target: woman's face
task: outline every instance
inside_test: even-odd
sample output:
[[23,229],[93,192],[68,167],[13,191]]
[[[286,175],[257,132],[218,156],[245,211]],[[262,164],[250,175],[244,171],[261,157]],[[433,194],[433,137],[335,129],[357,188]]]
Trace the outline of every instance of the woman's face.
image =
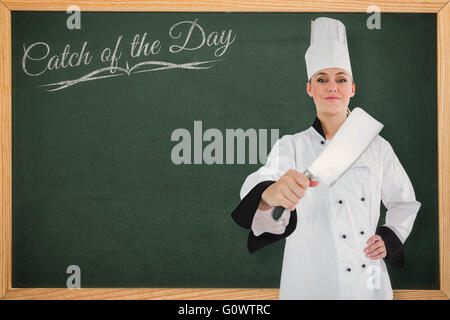
[[339,68],[328,68],[316,72],[311,78],[311,85],[308,81],[306,89],[309,96],[313,97],[316,107],[318,113],[326,115],[334,115],[346,112],[350,99],[355,93],[355,85],[352,81],[351,75],[343,69]]

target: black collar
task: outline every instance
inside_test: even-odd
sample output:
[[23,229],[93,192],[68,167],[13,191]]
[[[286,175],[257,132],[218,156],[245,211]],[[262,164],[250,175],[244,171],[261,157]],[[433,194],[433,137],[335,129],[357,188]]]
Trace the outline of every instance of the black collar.
[[314,122],[312,126],[326,141],[326,137],[325,135],[320,121],[318,117],[316,115]]
[[[326,141],[326,137],[324,133],[323,128],[321,124],[321,122],[317,116],[316,116],[313,124],[312,126]],[[348,118],[348,115],[347,116]]]

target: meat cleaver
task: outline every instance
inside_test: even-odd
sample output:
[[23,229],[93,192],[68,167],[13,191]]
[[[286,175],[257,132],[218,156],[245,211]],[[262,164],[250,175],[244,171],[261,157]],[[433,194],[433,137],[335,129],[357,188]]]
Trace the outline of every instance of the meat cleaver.
[[[306,176],[311,179],[318,179],[330,187],[350,168],[363,153],[382,129],[383,125],[359,107],[356,106],[345,121],[338,130],[328,145],[313,162],[303,173]],[[280,218],[285,209],[284,207],[280,206],[274,209],[272,215],[276,221]]]

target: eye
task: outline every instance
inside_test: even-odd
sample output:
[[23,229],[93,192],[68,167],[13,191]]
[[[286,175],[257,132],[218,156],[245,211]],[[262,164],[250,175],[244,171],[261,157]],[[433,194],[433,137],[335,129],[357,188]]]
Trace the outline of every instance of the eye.
[[320,78],[316,80],[318,81],[316,82],[322,82],[320,83],[325,82],[325,79],[321,78]]
[[338,82],[346,82],[348,81],[344,78],[340,79],[339,78]]

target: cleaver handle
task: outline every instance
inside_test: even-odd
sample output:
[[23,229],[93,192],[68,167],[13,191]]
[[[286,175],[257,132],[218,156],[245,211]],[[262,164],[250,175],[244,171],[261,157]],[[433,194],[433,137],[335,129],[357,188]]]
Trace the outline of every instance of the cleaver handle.
[[[278,220],[284,212],[285,208],[281,206],[276,206],[278,207],[275,207],[272,213],[272,216],[274,220]],[[315,177],[308,169],[304,171],[303,174],[304,175],[310,179],[314,179]]]

